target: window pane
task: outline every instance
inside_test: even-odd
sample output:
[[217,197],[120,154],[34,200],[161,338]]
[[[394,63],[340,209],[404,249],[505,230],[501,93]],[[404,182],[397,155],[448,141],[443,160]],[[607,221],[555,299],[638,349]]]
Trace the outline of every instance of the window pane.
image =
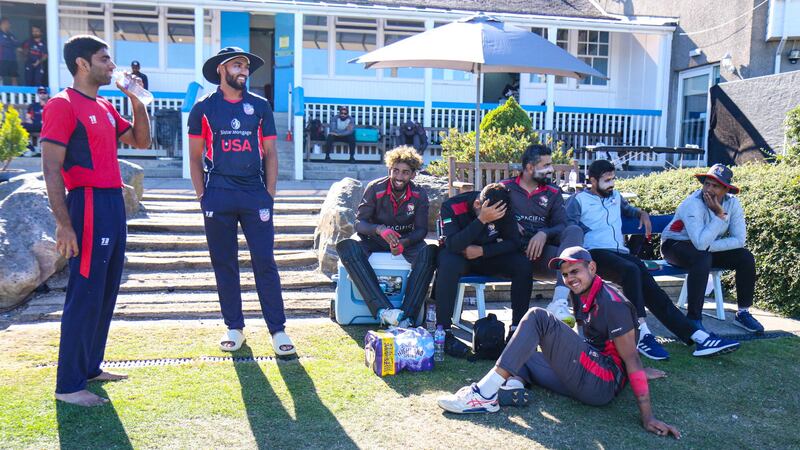
[[[594,68],[605,75],[609,74],[608,73],[608,59],[604,58],[595,58],[592,65]],[[607,83],[608,80],[596,77],[592,77],[592,85],[600,85],[605,86]]]
[[559,29],[557,33],[557,40],[560,41],[566,42],[568,41],[569,31],[568,29]]
[[323,75],[328,75],[328,33],[325,31],[309,30],[304,30],[303,35],[303,71],[306,74]]
[[[402,78],[419,79],[424,78],[424,69],[420,68],[398,68],[396,69],[384,69],[384,77],[391,78]],[[406,34],[399,34],[385,33],[384,38],[384,42],[385,46],[398,42],[410,36]]]
[[603,31],[605,32],[600,32],[599,41],[602,43],[608,43],[609,41],[609,32],[607,32]]
[[[85,34],[93,35],[105,40],[104,23],[103,18],[98,19],[83,17],[72,17],[67,16],[59,18],[59,49],[63,49],[64,43],[71,37],[76,35]],[[60,61],[63,62],[63,51],[59,51],[58,54]]]
[[327,16],[316,16],[304,15],[304,25],[327,26]]
[[602,56],[608,56],[608,47],[609,47],[606,43],[605,45],[601,44],[600,46],[599,44],[599,55]]
[[194,44],[195,40],[194,33],[194,25],[186,23],[168,23],[167,28],[167,66],[171,68],[181,68],[190,69],[194,67]]
[[578,37],[579,41],[584,42],[588,41],[588,32],[585,30],[580,30],[579,33]]
[[336,75],[349,76],[376,77],[376,70],[364,69],[363,65],[355,64],[349,64],[348,61],[359,56],[375,49],[376,47],[376,36],[374,33],[347,31],[347,32],[336,32],[335,71]]
[[142,67],[159,67],[158,24],[153,22],[146,22],[123,20],[114,20],[114,40],[115,50],[114,59],[118,65],[124,66],[129,65],[131,61],[136,60],[140,62]]

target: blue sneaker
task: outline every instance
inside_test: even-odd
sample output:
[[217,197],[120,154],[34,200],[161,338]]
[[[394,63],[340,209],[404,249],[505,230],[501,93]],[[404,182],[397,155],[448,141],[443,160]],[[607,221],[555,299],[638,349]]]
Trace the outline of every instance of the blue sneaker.
[[669,359],[669,354],[657,341],[653,335],[648,333],[641,337],[637,346],[639,353],[653,360],[664,360]]
[[719,355],[732,352],[738,350],[740,346],[739,342],[729,339],[720,337],[714,334],[710,333],[709,337],[704,342],[696,344],[696,348],[692,355],[695,356],[702,357]]
[[764,334],[764,328],[747,310],[736,312],[734,323],[739,326],[750,332],[757,334]]
[[692,319],[688,319],[689,321],[695,328],[697,330],[707,331],[703,325],[702,320],[703,319],[696,319],[698,320]]

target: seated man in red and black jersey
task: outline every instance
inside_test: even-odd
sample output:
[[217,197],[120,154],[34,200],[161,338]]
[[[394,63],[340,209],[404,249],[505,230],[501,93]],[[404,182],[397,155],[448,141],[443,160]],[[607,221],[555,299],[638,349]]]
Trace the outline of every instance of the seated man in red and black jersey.
[[[364,299],[372,314],[384,324],[395,326],[406,326],[414,321],[423,305],[435,268],[436,246],[426,244],[424,240],[428,230],[428,216],[429,204],[426,191],[412,182],[423,162],[422,158],[413,147],[401,146],[385,154],[385,161],[389,172],[388,176],[370,182],[365,191],[357,212],[355,227],[359,239],[346,239],[336,244],[337,252],[343,265]],[[401,308],[394,308],[381,288],[376,275],[368,260],[371,252],[390,252],[394,255],[402,255],[412,266]]]
[[680,433],[676,428],[658,420],[653,416],[647,380],[666,376],[663,371],[643,367],[637,352],[637,338],[638,324],[636,308],[619,292],[596,275],[597,266],[589,252],[581,247],[569,247],[550,261],[550,268],[559,270],[569,289],[586,337],[581,337],[547,310],[533,307],[525,316],[494,367],[477,383],[462,388],[455,394],[440,398],[438,404],[447,411],[461,413],[496,412],[500,406],[527,405],[529,398],[523,383],[534,384],[593,406],[604,405],[612,401],[629,381],[637,401],[642,424],[646,430],[658,435],[680,437]]
[[470,192],[458,195],[444,202],[441,208],[441,218],[444,247],[439,252],[435,294],[437,305],[437,324],[442,326],[446,332],[445,352],[452,356],[464,357],[469,349],[451,334],[450,329],[459,280],[461,276],[471,273],[493,276],[502,276],[511,278],[512,326],[516,326],[528,310],[532,287],[532,263],[521,250],[520,234],[512,214],[508,207],[510,203],[509,189],[499,183],[488,184],[481,192]]

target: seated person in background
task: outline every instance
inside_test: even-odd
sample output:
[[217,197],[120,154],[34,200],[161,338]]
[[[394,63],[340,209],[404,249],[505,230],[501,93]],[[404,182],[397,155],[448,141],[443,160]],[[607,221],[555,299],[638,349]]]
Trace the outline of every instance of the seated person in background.
[[38,143],[34,140],[41,131],[42,125],[42,113],[44,106],[49,99],[48,91],[46,87],[39,87],[37,90],[37,99],[28,106],[26,114],[23,117],[22,122],[23,127],[27,130],[30,136],[30,141],[29,148],[33,152],[37,144]]
[[559,269],[572,294],[573,303],[581,305],[577,315],[583,319],[584,339],[549,312],[540,308],[533,308],[528,312],[493,368],[477,383],[462,388],[455,394],[440,398],[438,402],[441,408],[454,413],[497,412],[500,406],[527,405],[528,396],[523,383],[534,384],[589,405],[598,406],[610,403],[622,390],[628,380],[636,398],[642,425],[646,430],[658,435],[680,437],[678,429],[655,419],[649,395],[648,380],[666,376],[663,371],[644,367],[636,351],[637,316],[636,309],[626,298],[596,275],[597,267],[588,251],[580,247],[571,247],[551,261],[551,267]]
[[445,201],[441,208],[441,218],[444,246],[439,252],[435,291],[437,324],[442,326],[446,332],[445,352],[452,356],[464,357],[470,349],[450,333],[459,279],[464,275],[471,273],[490,276],[502,276],[511,278],[512,327],[516,327],[529,308],[532,285],[532,263],[521,251],[520,236],[516,221],[508,207],[511,198],[508,189],[500,183],[488,184],[481,192],[469,192],[458,195]]
[[[369,182],[357,211],[355,227],[359,239],[345,239],[336,245],[339,257],[357,289],[361,293],[370,312],[384,324],[395,326],[407,326],[415,321],[424,303],[436,264],[436,245],[426,245],[424,239],[428,231],[428,217],[429,203],[426,191],[412,182],[422,164],[422,158],[412,147],[400,146],[386,153],[385,160],[389,176]],[[367,260],[372,252],[390,252],[394,255],[402,255],[411,264],[412,270],[407,282],[404,300],[400,309],[394,308],[381,288],[375,273]]]
[[651,226],[649,216],[646,212],[632,206],[614,189],[615,169],[613,164],[606,160],[596,160],[589,166],[588,175],[592,190],[585,190],[570,198],[566,206],[569,224],[578,224],[584,231],[584,248],[588,249],[597,265],[597,273],[607,280],[622,286],[624,294],[636,308],[639,320],[639,335],[637,348],[641,354],[652,359],[667,359],[670,355],[656,340],[646,324],[645,305],[660,322],[687,344],[697,343],[693,356],[706,356],[733,351],[739,348],[739,342],[714,336],[699,328],[688,320],[673,303],[671,299],[659,286],[642,261],[625,247],[622,232],[622,215],[640,219],[640,227],[644,226],[649,237]]
[[339,114],[331,117],[328,134],[326,138],[325,149],[326,156],[325,160],[330,160],[330,153],[334,142],[345,142],[349,144],[350,161],[355,161],[354,157],[356,144],[355,137],[355,120],[349,115],[347,106],[340,106],[338,109]]
[[510,191],[511,209],[522,233],[522,250],[533,263],[533,274],[536,279],[557,281],[552,301],[547,309],[570,326],[574,326],[575,320],[571,313],[568,300],[569,290],[557,272],[548,268],[548,261],[561,253],[565,248],[582,245],[583,241],[583,232],[578,225],[568,225],[561,189],[551,183],[550,178],[553,172],[551,150],[544,145],[532,144],[522,154],[522,171],[518,177],[501,181]]
[[738,194],[739,188],[732,184],[732,171],[724,165],[716,164],[705,174],[696,174],[703,187],[689,195],[678,207],[673,219],[663,232],[661,249],[664,257],[669,263],[687,270],[687,316],[698,328],[702,328],[702,312],[706,282],[712,267],[735,270],[738,309],[734,323],[753,333],[762,334],[765,328],[749,313],[749,307],[752,306],[756,276],[754,255],[745,248],[746,228],[744,213],[739,200],[731,194]]

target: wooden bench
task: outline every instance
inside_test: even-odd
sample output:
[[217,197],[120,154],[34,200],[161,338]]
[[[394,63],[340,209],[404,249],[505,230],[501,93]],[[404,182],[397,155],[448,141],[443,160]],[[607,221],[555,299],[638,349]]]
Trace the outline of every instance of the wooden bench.
[[[452,156],[448,158],[448,178],[449,194],[451,197],[459,193],[466,192],[473,190],[475,186],[475,162],[459,162]],[[517,163],[502,163],[480,162],[479,169],[481,180],[481,186],[500,181],[518,175],[521,169],[521,164]],[[554,164],[553,182],[560,185],[567,184],[570,171],[574,170],[578,173],[578,167],[577,162],[573,160],[573,164]]]
[[[356,139],[356,155],[378,155],[377,162],[381,162],[386,149],[386,140],[387,136],[383,133],[383,127],[379,125],[376,127],[356,126],[356,128],[377,128],[379,131],[379,139],[375,142],[369,141],[369,142]],[[304,133],[305,161],[315,161],[312,157],[312,150],[315,145],[319,145],[321,150],[320,159],[324,158],[324,152],[325,140],[311,140],[307,133]],[[347,143],[343,142],[333,142],[331,150],[332,156],[338,153],[337,150],[340,148],[345,148],[349,155],[349,148]],[[330,125],[324,122],[323,126],[326,131],[326,136]]]

